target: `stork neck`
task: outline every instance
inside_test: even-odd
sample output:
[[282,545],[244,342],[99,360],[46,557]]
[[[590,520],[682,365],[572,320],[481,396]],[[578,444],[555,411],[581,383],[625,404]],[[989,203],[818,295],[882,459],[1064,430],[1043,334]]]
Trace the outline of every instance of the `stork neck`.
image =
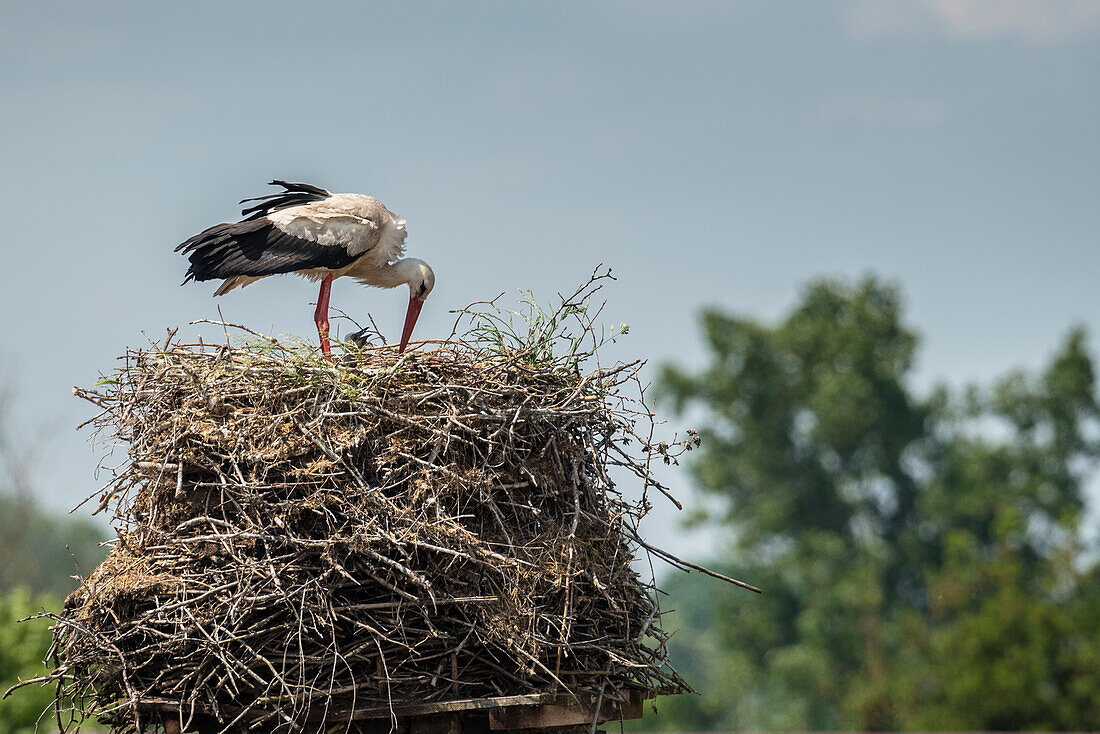
[[379,271],[376,285],[383,288],[394,288],[403,284],[407,284],[411,282],[417,272],[414,259],[405,258],[384,266]]

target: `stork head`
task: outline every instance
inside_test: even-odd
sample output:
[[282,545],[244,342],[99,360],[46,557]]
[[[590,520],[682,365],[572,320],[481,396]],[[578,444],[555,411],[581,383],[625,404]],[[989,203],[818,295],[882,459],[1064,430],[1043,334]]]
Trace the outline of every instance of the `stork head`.
[[404,352],[424,302],[434,287],[435,283],[435,274],[429,265],[423,261],[413,258],[408,258],[400,263],[410,290],[410,298],[398,353]]

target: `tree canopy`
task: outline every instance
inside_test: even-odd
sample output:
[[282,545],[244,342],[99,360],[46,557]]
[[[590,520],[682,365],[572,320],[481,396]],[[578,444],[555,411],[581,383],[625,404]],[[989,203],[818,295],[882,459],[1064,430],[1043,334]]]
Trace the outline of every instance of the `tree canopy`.
[[1072,330],[1041,371],[1014,371],[991,385],[916,392],[911,379],[920,339],[904,319],[899,289],[872,278],[858,283],[824,280],[811,283],[794,309],[775,325],[707,310],[701,324],[711,361],[699,372],[667,365],[660,376],[661,393],[676,411],[703,415],[702,447],[689,467],[700,490],[722,501],[712,520],[731,530],[725,563],[733,574],[765,589],[759,598],[694,575],[673,578],[669,587],[682,631],[674,639],[674,663],[706,695],[665,701],[657,725],[671,729],[1086,729],[1100,726],[1100,571],[1083,532],[1085,485],[1100,453],[1100,414],[1094,366],[1082,329]]

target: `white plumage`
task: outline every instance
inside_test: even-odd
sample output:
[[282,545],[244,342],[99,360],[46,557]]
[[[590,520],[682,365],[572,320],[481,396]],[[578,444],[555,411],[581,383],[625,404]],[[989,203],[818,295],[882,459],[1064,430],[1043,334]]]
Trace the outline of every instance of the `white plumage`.
[[326,199],[313,203],[295,206],[275,211],[267,215],[269,220],[283,232],[321,245],[344,247],[352,256],[371,251],[374,261],[382,263],[398,260],[404,253],[404,243],[407,236],[405,220],[385,208],[376,198],[360,194],[334,194]]

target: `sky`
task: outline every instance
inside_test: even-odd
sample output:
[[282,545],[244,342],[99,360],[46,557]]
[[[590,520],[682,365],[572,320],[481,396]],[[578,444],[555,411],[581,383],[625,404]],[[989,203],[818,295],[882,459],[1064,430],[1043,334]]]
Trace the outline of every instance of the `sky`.
[[[1086,325],[1100,348],[1100,0],[1058,0],[633,1],[528,3],[200,2],[4,2],[0,49],[0,379],[15,396],[9,419],[40,452],[33,480],[45,504],[65,509],[97,489],[97,453],[73,427],[93,414],[70,390],[92,384],[124,350],[181,325],[181,334],[210,333],[186,322],[219,316],[273,334],[311,335],[315,286],[294,277],[274,278],[214,301],[212,283],[180,285],[186,265],[173,246],[211,224],[239,217],[238,199],[263,194],[271,178],[312,182],[330,190],[371,193],[408,220],[408,252],[433,264],[438,283],[416,329],[420,338],[449,334],[454,307],[525,288],[545,300],[580,283],[599,262],[619,277],[607,290],[606,322],[631,324],[613,356],[695,368],[706,359],[695,325],[704,306],[775,320],[794,304],[809,278],[878,275],[902,286],[909,320],[922,336],[917,386],[991,379],[1013,367],[1040,367],[1073,324]],[[360,317],[368,311],[392,338],[400,331],[406,297],[337,281],[331,303]],[[672,506],[658,504],[647,533],[673,551],[704,556],[717,537],[681,529]],[[679,495],[693,499],[686,471],[667,476]]]

